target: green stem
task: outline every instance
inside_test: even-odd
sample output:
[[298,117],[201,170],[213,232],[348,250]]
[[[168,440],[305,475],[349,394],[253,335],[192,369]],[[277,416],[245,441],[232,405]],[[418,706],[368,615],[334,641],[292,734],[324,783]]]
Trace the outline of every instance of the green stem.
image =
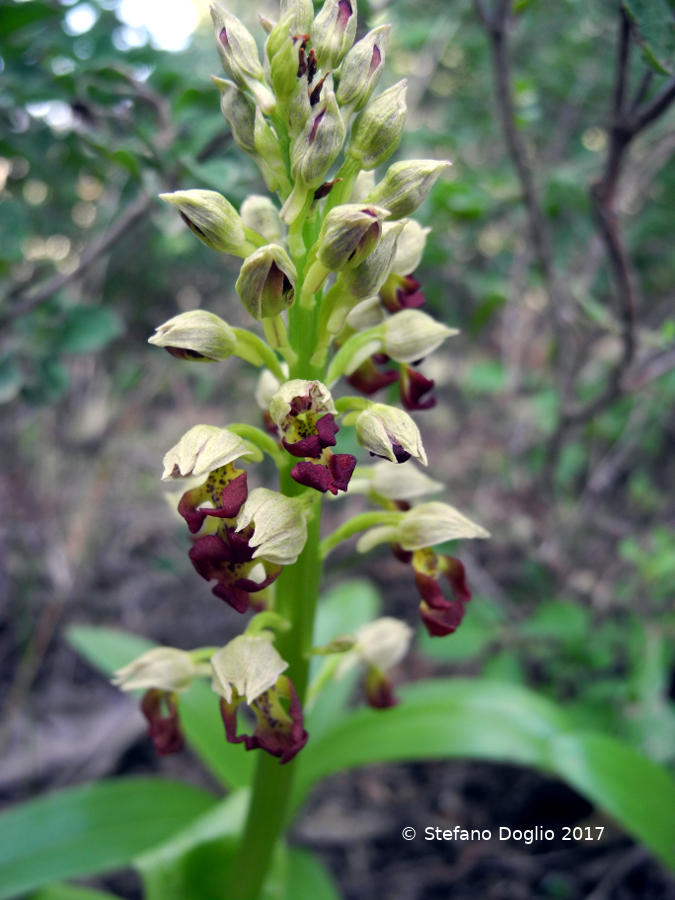
[[247,329],[233,328],[237,341],[236,353],[241,358],[256,366],[264,365],[280,380],[285,379],[277,356],[272,348],[257,335]]
[[[274,852],[289,815],[290,789],[298,758],[282,766],[266,753],[260,751],[255,774],[247,819],[233,867],[226,900],[258,900],[270,867]],[[284,568],[275,586],[275,614],[290,623],[290,629],[278,633],[276,647],[289,666],[285,673],[290,679],[302,705],[306,698],[316,607],[322,572],[320,544],[321,496],[318,492],[311,498],[307,518],[307,539],[303,551],[295,564]],[[314,350],[319,300],[310,309],[297,302],[289,309],[289,366],[291,378],[323,378],[323,368],[318,369],[309,363]],[[304,235],[305,221],[311,206],[311,196],[305,199],[304,209],[291,226],[289,244],[297,271],[296,298],[301,296],[308,248],[316,237],[310,227]],[[280,469],[280,489],[287,497],[312,496],[290,476],[292,462],[290,458]]]
[[[227,426],[229,431],[249,441],[270,457],[278,467],[284,466],[286,460],[285,454],[281,449],[278,444],[271,436],[256,426],[250,425],[246,423],[237,423]],[[284,379],[283,372],[282,379]]]
[[365,348],[369,348],[370,352],[366,355],[377,352],[381,347],[381,328],[377,326],[362,332],[358,332],[351,336],[340,348],[331,361],[326,376],[326,382],[329,387],[342,375],[348,371],[353,357]]
[[[247,820],[233,867],[227,900],[258,900],[278,841],[287,819],[290,789],[298,758],[282,766],[274,758],[260,751],[255,775]],[[277,637],[277,649],[289,665],[285,673],[291,680],[301,703],[305,703],[316,606],[322,567],[319,549],[319,531],[321,507],[321,498],[317,493],[317,501],[308,521],[308,535],[306,545],[296,564],[285,568],[277,582],[275,612],[292,623],[292,627]],[[288,467],[282,475],[282,491],[289,497],[307,490],[292,480]]]
[[381,511],[373,511],[359,514],[345,522],[321,542],[320,547],[321,556],[323,560],[335,546],[359,532],[369,528],[384,525],[398,526],[403,514],[400,510],[395,512]]

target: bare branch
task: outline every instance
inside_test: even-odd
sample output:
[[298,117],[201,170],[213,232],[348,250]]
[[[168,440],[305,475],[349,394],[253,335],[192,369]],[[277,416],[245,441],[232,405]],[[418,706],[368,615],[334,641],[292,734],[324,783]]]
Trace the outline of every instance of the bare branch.
[[[476,9],[489,37],[491,45],[497,108],[505,143],[520,184],[521,193],[527,216],[527,226],[535,260],[543,279],[548,299],[548,304],[554,341],[554,357],[557,369],[564,355],[562,345],[564,337],[562,318],[560,289],[556,275],[552,245],[549,228],[539,200],[534,174],[528,156],[528,151],[521,134],[516,125],[516,109],[513,95],[510,47],[508,37],[508,24],[511,8],[511,0],[499,0],[493,14],[489,16],[480,0],[476,0]],[[560,378],[561,388],[564,389],[564,380]]]
[[81,277],[89,268],[140,222],[149,208],[152,201],[151,197],[143,194],[130,204],[108,230],[101,234],[86,247],[77,266],[72,272],[55,275],[47,279],[33,291],[20,294],[17,301],[3,315],[3,321],[24,314],[47,299],[67,285]]
[[632,125],[632,136],[636,135],[651,124],[662,115],[675,100],[675,77],[673,77],[666,84],[659,94],[656,95],[641,111],[639,110]]

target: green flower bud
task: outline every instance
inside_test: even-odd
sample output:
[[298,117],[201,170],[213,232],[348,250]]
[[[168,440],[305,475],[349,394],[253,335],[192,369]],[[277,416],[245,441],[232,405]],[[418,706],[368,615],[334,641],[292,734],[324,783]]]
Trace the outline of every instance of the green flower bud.
[[189,652],[171,647],[156,647],[144,653],[127,665],[116,671],[111,680],[113,684],[125,691],[156,689],[171,692],[187,690],[198,675],[204,674],[200,666],[193,661]]
[[260,451],[254,446],[227,429],[209,425],[196,425],[185,433],[178,443],[165,454],[163,461],[164,470],[162,477],[164,481],[192,476],[202,476],[231,463],[242,457],[250,459],[261,459]]
[[368,100],[376,86],[384,67],[385,55],[389,39],[391,25],[383,25],[371,31],[351,48],[343,61],[340,72],[340,80],[336,96],[341,106],[356,110],[360,110]]
[[237,518],[237,531],[241,531],[251,524],[255,527],[248,546],[256,548],[253,557],[282,565],[290,565],[296,562],[306,543],[307,535],[305,508],[302,501],[265,488],[255,488],[249,495]]
[[289,105],[289,132],[292,138],[299,135],[306,123],[312,111],[307,73],[305,73],[297,80],[297,84]]
[[266,113],[274,110],[275,102],[273,94],[263,83],[264,73],[259,57],[256,43],[253,37],[238,18],[215,2],[210,9],[214,27],[217,47],[225,74],[238,85],[251,91],[257,102]]
[[220,317],[208,311],[199,309],[177,315],[156,328],[156,333],[147,341],[152,344],[164,348],[173,355],[179,358],[203,362],[213,362],[227,359],[234,353],[237,343],[237,338],[232,328]]
[[281,0],[280,6],[281,18],[289,17],[290,31],[292,35],[308,33],[314,17],[314,10],[312,0]]
[[307,188],[314,189],[321,184],[327,171],[340,152],[345,136],[345,128],[332,87],[332,79],[329,75],[323,85],[320,102],[312,108],[309,116],[302,129],[293,142],[291,153],[291,172],[295,179],[300,181]]
[[275,133],[268,124],[260,109],[256,109],[254,125],[254,144],[256,153],[274,170],[281,168],[284,171],[283,159],[280,146],[279,141]]
[[342,282],[352,296],[358,299],[365,299],[376,294],[388,276],[395,255],[398,238],[404,226],[400,223],[384,223],[381,239],[373,251],[356,267],[348,269],[343,269],[340,277]]
[[279,211],[271,199],[263,195],[249,195],[243,202],[240,212],[244,225],[261,235],[270,243],[280,243],[284,235],[284,230],[279,215]]
[[404,411],[394,407],[379,403],[374,403],[360,413],[354,424],[358,443],[373,454],[394,462],[401,463],[412,457],[427,466],[427,459],[419,430],[411,417]]
[[388,318],[381,327],[383,338],[383,351],[397,362],[410,363],[423,358],[435,350],[448,337],[459,333],[456,329],[451,329],[417,309],[406,309]]
[[299,45],[293,39],[293,34],[290,28],[291,16],[282,18],[269,35],[265,45],[266,69],[268,69],[268,76],[277,98],[283,101],[288,100],[295,90],[296,86],[299,63]]
[[274,317],[293,304],[297,274],[294,265],[285,250],[278,244],[269,244],[259,248],[244,260],[235,286],[236,290],[246,309],[257,320]]
[[220,194],[214,191],[202,190],[184,190],[159,195],[161,199],[177,208],[182,219],[202,242],[212,249],[244,258],[253,249],[253,245],[246,240],[243,223],[235,208]]
[[356,266],[370,254],[380,239],[383,221],[388,215],[387,209],[365,206],[361,204],[345,204],[334,207],[325,218],[317,242],[317,256],[320,263],[329,271],[338,271],[346,266]]
[[238,147],[251,155],[256,152],[254,140],[254,128],[256,108],[255,104],[251,98],[237,87],[234,83],[212,75],[211,79],[220,91],[220,105],[222,113],[230,127],[233,138]]
[[334,69],[353,44],[356,32],[357,20],[356,0],[327,0],[314,20],[311,29],[312,44],[315,50],[320,68],[325,69]]
[[405,124],[406,110],[405,97],[408,83],[403,79],[370,102],[355,119],[347,152],[358,162],[363,169],[370,170],[385,162],[395,150],[401,138]]
[[234,81],[243,86],[249,77],[260,81],[263,77],[263,69],[259,59],[257,46],[254,38],[238,18],[215,2],[209,7],[214,27],[218,52],[225,72]]
[[448,161],[426,160],[399,161],[390,166],[382,180],[369,192],[368,199],[384,206],[390,210],[392,219],[399,219],[412,213],[421,205],[428,195],[439,175],[452,164]]
[[214,653],[211,658],[212,678],[212,689],[229,703],[232,699],[234,691],[238,697],[243,697],[248,705],[275,685],[280,674],[287,669],[288,663],[283,660],[273,645],[267,633],[255,636],[240,635]]
[[405,219],[403,230],[400,232],[392,265],[392,273],[399,275],[408,275],[416,270],[420,263],[425,248],[427,235],[431,229],[423,227],[413,219]]

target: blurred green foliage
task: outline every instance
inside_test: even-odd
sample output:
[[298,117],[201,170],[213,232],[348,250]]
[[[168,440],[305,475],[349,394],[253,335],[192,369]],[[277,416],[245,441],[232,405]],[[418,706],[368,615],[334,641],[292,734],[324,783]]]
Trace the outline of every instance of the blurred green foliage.
[[[366,24],[393,21],[390,79],[410,79],[410,128],[398,156],[450,157],[452,176],[438,184],[421,215],[433,229],[419,274],[432,312],[469,335],[444,375],[461,426],[452,434],[459,451],[468,444],[463,471],[449,469],[455,487],[473,479],[493,500],[482,516],[496,537],[477,560],[501,586],[501,594],[476,597],[459,633],[445,642],[422,638],[422,648],[445,666],[476,669],[489,677],[526,683],[572,706],[581,724],[601,725],[631,739],[657,760],[672,761],[675,727],[672,708],[674,540],[672,495],[675,374],[671,368],[637,371],[632,387],[577,429],[570,430],[548,481],[546,444],[561,414],[543,284],[529,245],[521,189],[496,116],[490,44],[470,2],[394,0],[388,4],[363,4]],[[0,401],[24,412],[39,404],[65,409],[79,357],[101,360],[112,393],[128,399],[145,377],[144,340],[158,322],[197,304],[221,313],[233,294],[234,264],[209,252],[154,199],[161,190],[198,187],[220,190],[236,204],[261,186],[257,173],[232,145],[208,77],[217,61],[206,22],[181,53],[160,52],[121,21],[113,3],[92,0],[83,4],[7,0],[0,8],[2,92],[0,96],[0,275],[5,280],[0,301]],[[574,303],[567,322],[579,359],[574,398],[585,403],[600,394],[616,351],[617,315],[612,281],[591,213],[588,186],[602,173],[608,144],[619,5],[611,0],[562,0],[556,3],[516,2],[511,32],[516,126],[527,142],[557,267]],[[673,351],[675,260],[672,249],[674,183],[672,110],[641,139],[627,165],[619,213],[639,292],[638,327],[641,355]],[[672,3],[667,0],[627,1],[640,51],[631,55],[628,74],[632,89],[654,98],[675,70]],[[220,389],[211,372],[186,374],[198,402],[208,402]],[[74,29],[72,12],[85,6],[93,12],[90,28]],[[240,4],[238,11],[253,27],[252,12]]]

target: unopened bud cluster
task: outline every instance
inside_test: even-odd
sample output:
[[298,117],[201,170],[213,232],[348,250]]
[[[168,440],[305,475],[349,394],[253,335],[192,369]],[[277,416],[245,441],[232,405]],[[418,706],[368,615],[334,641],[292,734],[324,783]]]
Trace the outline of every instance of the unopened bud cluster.
[[[162,195],[203,245],[241,260],[239,274],[225,293],[239,298],[252,328],[230,326],[235,316],[197,309],[172,316],[149,340],[181,360],[234,366],[233,356],[261,369],[255,400],[263,413],[259,424],[195,425],[164,456],[164,479],[184,484],[178,509],[192,537],[189,560],[217,597],[241,615],[252,610],[268,617],[263,631],[250,619],[244,632],[222,647],[190,651],[156,647],[116,673],[116,683],[125,690],[145,689],[142,705],[156,749],[163,753],[181,748],[180,696],[196,678],[211,677],[228,741],[262,749],[288,763],[307,741],[301,700],[293,682],[312,651],[342,659],[335,675],[356,664],[363,668],[366,698],[377,708],[397,702],[388,672],[405,657],[413,632],[406,623],[384,616],[313,651],[309,645],[298,658],[283,659],[280,633],[311,634],[303,608],[289,606],[288,597],[297,592],[299,605],[321,562],[313,539],[324,495],[365,494],[374,510],[341,525],[345,538],[365,529],[357,547],[361,552],[387,543],[401,562],[412,564],[422,621],[433,636],[456,630],[470,596],[462,563],[433,549],[447,540],[487,537],[487,532],[445,502],[425,500],[444,487],[416,466],[430,464],[420,430],[411,414],[434,405],[433,382],[418,369],[421,362],[456,332],[421,310],[426,298],[415,272],[421,261],[428,231],[409,217],[419,208],[450,163],[433,159],[399,161],[386,165],[397,149],[406,119],[406,80],[378,91],[390,42],[390,25],[379,25],[357,41],[357,0],[327,0],[315,15],[312,0],[281,0],[278,20],[261,19],[266,35],[261,53],[254,37],[234,14],[214,3],[211,9],[216,47],[224,72],[212,78],[234,144],[254,161],[274,198],[257,193],[247,197],[239,210],[215,190],[191,189]],[[275,489],[260,485],[263,476],[253,468],[267,454],[281,474]],[[257,722],[251,734],[239,734],[238,709],[244,703]],[[351,431],[363,455],[339,451],[343,433]],[[303,557],[303,574],[290,593],[292,574],[279,575]],[[374,394],[397,385],[403,407]]]

